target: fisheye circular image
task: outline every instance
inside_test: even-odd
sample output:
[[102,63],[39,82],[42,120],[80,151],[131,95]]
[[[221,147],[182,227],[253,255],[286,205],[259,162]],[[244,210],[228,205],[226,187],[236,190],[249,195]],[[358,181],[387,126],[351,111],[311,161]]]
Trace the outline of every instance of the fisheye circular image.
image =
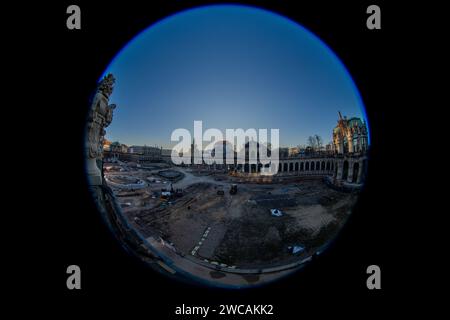
[[368,150],[370,142],[368,122],[358,89],[343,64],[326,44],[305,28],[287,18],[263,9],[237,5],[213,5],[190,9],[165,18],[141,32],[117,54],[103,74],[91,102],[86,131],[86,172],[91,192],[105,221],[124,247],[158,271],[177,279],[219,287],[243,288],[269,283],[297,271],[322,252],[333,241],[351,213],[367,177]]

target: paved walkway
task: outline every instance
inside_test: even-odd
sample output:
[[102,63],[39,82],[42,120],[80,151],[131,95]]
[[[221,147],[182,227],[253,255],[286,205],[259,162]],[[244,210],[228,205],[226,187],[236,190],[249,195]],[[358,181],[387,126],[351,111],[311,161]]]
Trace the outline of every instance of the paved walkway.
[[156,249],[167,260],[172,261],[167,265],[177,271],[188,276],[192,276],[201,281],[216,285],[227,287],[245,287],[249,285],[257,285],[269,282],[290,274],[298,268],[298,266],[291,269],[259,274],[251,273],[232,273],[228,271],[224,272],[193,261],[194,257],[183,257],[167,246],[166,246],[152,237],[146,239],[149,245]]

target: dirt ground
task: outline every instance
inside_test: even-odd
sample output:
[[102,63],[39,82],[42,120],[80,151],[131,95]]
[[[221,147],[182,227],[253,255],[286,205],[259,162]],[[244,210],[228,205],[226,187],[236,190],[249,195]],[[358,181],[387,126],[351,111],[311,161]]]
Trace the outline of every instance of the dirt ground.
[[[238,194],[230,195],[229,191],[232,181],[224,175],[197,174],[183,168],[184,178],[173,185],[174,188],[183,188],[183,196],[167,200],[161,200],[158,192],[163,188],[170,188],[170,181],[161,177],[155,178],[154,172],[139,170],[125,172],[132,176],[149,181],[148,187],[134,192],[119,190],[114,190],[124,212],[135,225],[145,234],[159,235],[165,240],[171,242],[178,252],[198,259],[211,261],[241,268],[261,268],[281,265],[296,261],[315,252],[333,238],[347,218],[357,199],[357,194],[343,193],[327,187],[321,179],[299,180],[281,184],[252,184],[238,183]],[[292,254],[287,247],[298,245],[304,247],[305,251],[299,255]],[[284,213],[281,217],[272,216],[269,210],[274,208],[279,209]],[[218,195],[217,190],[224,190],[224,195]]]

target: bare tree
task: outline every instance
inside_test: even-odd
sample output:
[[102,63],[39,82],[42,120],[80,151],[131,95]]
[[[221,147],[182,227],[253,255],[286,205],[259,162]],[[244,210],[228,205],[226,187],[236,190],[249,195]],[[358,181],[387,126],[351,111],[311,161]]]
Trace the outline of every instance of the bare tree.
[[316,150],[316,140],[314,136],[310,136],[308,137],[308,141],[307,143],[309,147],[311,147],[312,150]]
[[319,135],[315,134],[314,136],[309,136],[307,142],[308,146],[311,148],[313,152],[320,152],[323,148],[323,140]]
[[323,147],[323,140],[320,136],[316,134],[314,137],[316,141],[316,145],[317,151],[322,151]]

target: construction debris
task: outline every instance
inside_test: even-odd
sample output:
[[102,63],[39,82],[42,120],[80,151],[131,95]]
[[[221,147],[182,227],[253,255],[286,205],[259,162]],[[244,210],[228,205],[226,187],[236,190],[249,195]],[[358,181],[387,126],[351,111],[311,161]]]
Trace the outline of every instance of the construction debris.
[[276,209],[270,209],[272,217],[273,216],[280,217],[284,214],[280,211],[282,210]]
[[293,245],[295,246],[290,246],[288,247],[289,251],[293,254],[298,254],[304,251],[305,249],[305,248],[299,245]]

